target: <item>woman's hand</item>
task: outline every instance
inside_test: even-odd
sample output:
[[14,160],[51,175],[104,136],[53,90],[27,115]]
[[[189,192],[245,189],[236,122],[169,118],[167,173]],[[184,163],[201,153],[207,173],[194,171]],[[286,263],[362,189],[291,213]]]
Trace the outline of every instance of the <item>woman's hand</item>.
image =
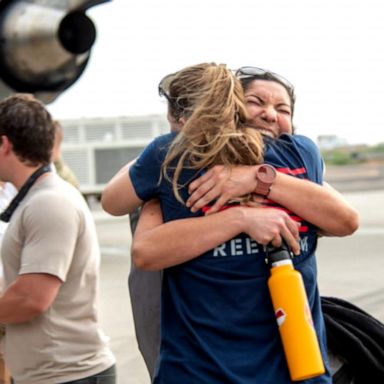
[[234,209],[242,209],[244,217],[244,232],[248,234],[253,239],[260,244],[266,245],[270,243],[275,247],[279,247],[282,243],[282,239],[284,239],[294,254],[300,255],[299,232],[300,223],[293,220],[287,213],[280,209],[260,207],[255,208],[249,207],[240,207]]
[[238,166],[229,168],[221,165],[217,165],[210,169],[203,175],[192,182],[189,186],[190,197],[187,201],[187,206],[190,207],[192,212],[196,212],[210,203],[214,201],[214,203],[206,213],[209,214],[219,211],[221,207],[234,198],[238,198],[251,193],[255,190],[257,182],[255,176],[256,166]]

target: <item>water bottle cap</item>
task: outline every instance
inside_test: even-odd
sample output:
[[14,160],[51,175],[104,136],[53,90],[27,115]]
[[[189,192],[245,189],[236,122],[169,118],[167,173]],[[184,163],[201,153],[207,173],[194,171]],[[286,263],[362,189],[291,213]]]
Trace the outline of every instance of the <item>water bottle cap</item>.
[[289,259],[283,259],[285,260],[281,260],[273,262],[271,264],[272,267],[277,267],[285,265],[291,265],[293,264],[291,259],[287,260]]
[[284,241],[281,246],[282,247],[276,248],[270,244],[267,245],[266,250],[266,261],[269,266],[273,266],[278,262],[283,261],[287,261],[291,262],[292,256],[292,254],[289,249],[286,243]]

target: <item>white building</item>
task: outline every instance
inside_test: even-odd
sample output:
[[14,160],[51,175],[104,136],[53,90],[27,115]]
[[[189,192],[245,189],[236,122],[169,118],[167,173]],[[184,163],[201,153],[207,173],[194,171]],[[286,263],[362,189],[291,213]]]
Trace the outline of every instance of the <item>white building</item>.
[[161,134],[169,132],[169,126],[165,116],[161,115],[149,115],[145,116],[108,118],[85,118],[69,120],[61,120],[64,136],[62,147],[63,159],[73,171],[79,180],[81,190],[85,195],[100,194],[104,186],[123,165],[134,159],[153,138]]

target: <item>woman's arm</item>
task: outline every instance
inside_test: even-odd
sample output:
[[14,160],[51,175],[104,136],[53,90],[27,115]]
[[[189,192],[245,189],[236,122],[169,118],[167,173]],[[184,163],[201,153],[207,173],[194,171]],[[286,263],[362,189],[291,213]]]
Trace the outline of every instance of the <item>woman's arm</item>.
[[[344,236],[349,235],[357,229],[359,224],[359,219],[357,211],[347,203],[339,193],[328,185],[321,186],[313,182],[296,178],[277,171],[277,176],[269,194],[268,198],[283,206],[318,227],[322,233],[335,236]],[[216,200],[209,212],[213,213],[218,211],[226,202],[234,198],[251,193],[255,190],[257,183],[255,175],[258,166],[240,166],[229,169],[222,166],[216,166],[190,184],[189,189],[191,195],[187,203],[193,212],[197,211],[212,201]]]
[[322,186],[307,180],[303,180],[279,173],[275,184],[271,190],[269,198],[294,212],[309,222],[315,225],[319,228],[321,234],[329,236],[345,236],[350,235],[357,230],[359,223],[359,216],[357,211],[344,199],[342,195],[327,183]]
[[111,180],[107,184],[102,193],[101,200],[102,208],[107,212],[115,216],[120,216],[128,214],[132,212],[142,204],[142,200],[137,196],[129,175],[129,168],[132,163],[129,163],[119,170]]
[[222,244],[243,232],[247,234],[261,245],[271,243],[277,247],[281,245],[282,238],[285,239],[295,254],[300,254],[298,224],[294,221],[283,211],[276,209],[254,208],[238,206],[207,216],[176,220],[163,224],[161,209],[158,200],[151,200],[143,206],[133,239],[131,252],[134,263],[139,268],[147,270],[159,270],[188,261]]
[[158,196],[159,196],[159,183],[161,172],[161,168],[169,147],[174,137],[172,134],[158,136],[150,143],[145,148],[138,158],[121,168],[109,182],[103,191],[101,203],[104,210],[112,215],[119,216],[131,213],[142,204],[143,201],[147,201]]

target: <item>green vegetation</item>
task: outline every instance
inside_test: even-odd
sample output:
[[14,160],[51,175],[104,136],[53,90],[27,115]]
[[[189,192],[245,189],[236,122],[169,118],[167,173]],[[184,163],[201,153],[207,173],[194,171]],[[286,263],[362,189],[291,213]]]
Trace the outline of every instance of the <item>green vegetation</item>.
[[380,143],[374,146],[368,147],[367,152],[378,153],[384,153],[384,142],[382,143]]
[[337,150],[330,150],[328,151],[323,151],[323,157],[326,164],[333,165],[347,165],[356,163],[356,160],[352,158],[352,156],[348,153],[343,151]]
[[323,150],[322,154],[326,164],[333,165],[349,165],[367,162],[372,161],[384,161],[384,143],[381,143],[374,146],[348,146],[331,150]]

